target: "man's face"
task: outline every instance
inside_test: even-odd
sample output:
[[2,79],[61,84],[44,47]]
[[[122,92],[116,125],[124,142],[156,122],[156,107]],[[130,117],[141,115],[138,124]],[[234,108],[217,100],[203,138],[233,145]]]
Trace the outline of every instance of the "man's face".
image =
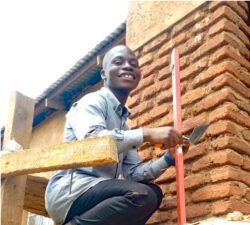
[[112,49],[111,49],[106,58],[104,63],[104,67],[102,71],[102,77],[105,81],[105,85],[112,90],[120,91],[123,92],[128,93],[132,90],[136,88],[141,78],[141,75],[139,67],[137,58],[135,56],[129,49],[124,46],[118,46]]

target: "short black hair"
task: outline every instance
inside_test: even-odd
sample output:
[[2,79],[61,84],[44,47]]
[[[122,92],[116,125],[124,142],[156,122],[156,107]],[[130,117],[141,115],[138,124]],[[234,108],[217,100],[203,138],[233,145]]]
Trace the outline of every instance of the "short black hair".
[[108,50],[104,56],[102,63],[103,70],[104,69],[106,69],[106,66],[109,58],[113,51],[118,48],[118,49],[121,48],[125,48],[129,51],[134,54],[134,52],[129,48],[125,45],[119,45],[115,46]]

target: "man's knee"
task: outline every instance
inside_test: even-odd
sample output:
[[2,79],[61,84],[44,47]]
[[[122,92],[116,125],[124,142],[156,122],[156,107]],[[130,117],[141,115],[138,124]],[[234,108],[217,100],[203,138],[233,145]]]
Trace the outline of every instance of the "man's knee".
[[162,201],[163,195],[161,188],[157,185],[155,184],[148,184],[148,186],[156,197],[157,199],[158,205],[157,209],[159,207]]
[[152,184],[146,184],[138,183],[136,188],[132,189],[128,194],[127,192],[127,197],[137,206],[142,210],[150,210],[150,211],[154,210],[160,206],[162,199],[162,192],[160,188],[156,185]]

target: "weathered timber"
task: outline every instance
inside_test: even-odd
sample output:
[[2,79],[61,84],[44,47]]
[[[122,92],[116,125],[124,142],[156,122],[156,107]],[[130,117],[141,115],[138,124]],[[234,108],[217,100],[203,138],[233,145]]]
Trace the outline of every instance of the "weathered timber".
[[27,179],[25,193],[24,201],[24,205],[23,208],[28,211],[39,215],[49,217],[47,212],[45,208],[45,191],[48,181],[48,179],[41,177],[35,176],[34,174],[30,174]]
[[74,142],[60,144],[44,148],[38,149],[30,149],[5,155],[2,158],[1,169],[1,173],[2,177],[19,175],[35,173],[61,169],[84,167],[91,166],[95,166],[107,164],[114,163],[118,162],[117,148],[115,140],[108,136],[104,137],[91,138]]
[[[23,95],[17,92],[12,94],[10,101],[9,112],[7,122],[5,129],[4,139],[4,143],[7,143],[9,140],[14,139],[25,148],[29,147],[30,138],[32,129],[32,125],[34,109],[34,100]],[[23,209],[25,189],[27,177],[25,174],[24,176],[10,177],[4,179],[1,185],[1,224],[6,225],[20,225],[23,220]]]

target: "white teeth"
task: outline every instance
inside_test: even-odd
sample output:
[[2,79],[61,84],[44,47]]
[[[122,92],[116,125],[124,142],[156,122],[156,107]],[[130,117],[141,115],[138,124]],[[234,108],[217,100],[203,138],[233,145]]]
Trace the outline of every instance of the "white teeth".
[[123,75],[127,78],[135,78],[133,76],[129,74],[128,74]]

